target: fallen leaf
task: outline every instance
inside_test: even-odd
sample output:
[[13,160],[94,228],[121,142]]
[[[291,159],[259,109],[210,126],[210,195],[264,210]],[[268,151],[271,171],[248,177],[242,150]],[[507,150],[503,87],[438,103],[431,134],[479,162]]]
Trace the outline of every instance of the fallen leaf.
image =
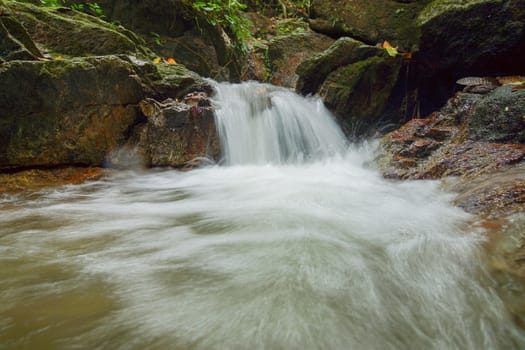
[[399,55],[407,59],[412,59],[412,55],[414,55],[410,52],[401,52],[403,53],[399,53]]
[[177,62],[171,57],[170,57],[166,59],[166,63],[170,64],[171,65],[177,64]]
[[395,56],[399,53],[398,52],[397,48],[393,47],[392,46],[388,41],[384,41],[382,45],[382,48],[384,48],[390,56],[394,57]]
[[157,57],[153,59],[153,63],[156,64],[160,64],[161,60],[161,58],[159,57]]

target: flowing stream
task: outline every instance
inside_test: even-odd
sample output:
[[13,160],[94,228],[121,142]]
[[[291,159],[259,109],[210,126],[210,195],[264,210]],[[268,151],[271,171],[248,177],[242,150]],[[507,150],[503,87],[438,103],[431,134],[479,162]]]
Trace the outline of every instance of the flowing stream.
[[407,349],[517,349],[525,347],[523,335],[513,323],[483,266],[482,233],[471,229],[468,215],[449,204],[452,195],[443,192],[435,181],[399,182],[383,180],[373,166],[373,146],[348,145],[331,116],[316,98],[305,99],[280,88],[253,83],[238,85],[218,84],[214,104],[218,107],[217,122],[225,158],[221,164],[185,172],[162,170],[123,172],[103,180],[41,191],[0,197],[0,349]]

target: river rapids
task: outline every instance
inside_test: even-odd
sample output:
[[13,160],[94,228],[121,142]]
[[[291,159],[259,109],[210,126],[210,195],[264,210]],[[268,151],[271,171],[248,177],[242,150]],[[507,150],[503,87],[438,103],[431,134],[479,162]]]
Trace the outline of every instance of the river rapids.
[[469,215],[449,204],[452,197],[432,181],[404,182],[384,180],[373,166],[374,144],[350,145],[319,99],[300,97],[284,89],[255,83],[236,84],[217,84],[213,103],[217,108],[216,122],[224,156],[221,163],[185,172],[173,170],[128,171],[88,183],[0,197],[0,349],[417,349],[517,349],[525,347],[523,333],[514,325],[483,266],[483,233],[472,228]]

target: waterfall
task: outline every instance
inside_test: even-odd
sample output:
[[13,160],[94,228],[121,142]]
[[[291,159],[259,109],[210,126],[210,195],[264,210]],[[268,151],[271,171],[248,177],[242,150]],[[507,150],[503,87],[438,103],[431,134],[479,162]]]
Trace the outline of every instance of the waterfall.
[[214,99],[226,166],[210,166],[186,172],[159,170],[139,173],[125,172],[84,184],[0,197],[0,348],[113,349],[192,349],[196,350],[257,349],[345,350],[350,349],[472,349],[524,349],[524,333],[515,325],[483,264],[483,234],[471,225],[473,218],[449,203],[452,197],[432,181],[398,182],[384,180],[372,166],[373,146],[347,145],[339,129],[317,98],[304,99],[280,88],[253,83],[237,85],[219,84]]
[[319,98],[304,98],[286,89],[270,85],[252,82],[241,84],[215,84],[216,95],[214,101],[216,108],[216,122],[222,148],[225,163],[230,165],[243,164],[263,164],[267,163],[282,164],[319,160],[335,155],[341,155],[345,152],[346,144],[344,136],[331,115]]

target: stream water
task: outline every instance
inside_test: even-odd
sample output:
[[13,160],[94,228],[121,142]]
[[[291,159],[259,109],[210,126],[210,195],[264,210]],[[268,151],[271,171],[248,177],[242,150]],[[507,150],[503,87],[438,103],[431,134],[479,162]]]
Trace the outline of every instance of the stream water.
[[517,349],[525,347],[523,335],[513,323],[483,267],[482,233],[469,228],[470,216],[449,204],[452,195],[443,192],[435,182],[393,182],[382,179],[373,166],[373,147],[349,145],[319,99],[304,99],[288,91],[265,85],[247,83],[240,85],[217,84],[217,122],[225,158],[221,164],[185,172],[171,170],[131,171],[84,184],[0,197],[0,349],[476,349]]

